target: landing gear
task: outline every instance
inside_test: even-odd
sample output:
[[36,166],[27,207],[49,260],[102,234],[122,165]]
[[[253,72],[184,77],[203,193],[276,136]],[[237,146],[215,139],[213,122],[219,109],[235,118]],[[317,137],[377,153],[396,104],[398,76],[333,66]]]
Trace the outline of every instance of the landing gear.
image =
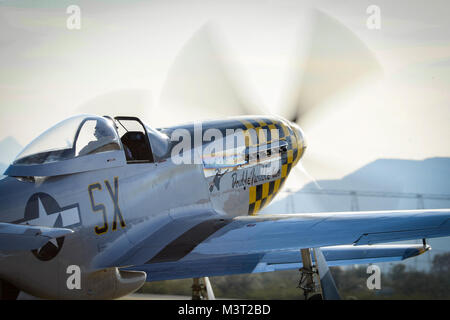
[[[303,266],[300,270],[301,276],[298,287],[303,289],[305,300],[340,300],[340,296],[324,255],[320,248],[308,249],[301,249],[302,263]],[[312,254],[314,254],[315,265],[312,264]]]
[[[300,279],[297,287],[303,290],[305,300],[323,300],[322,293],[319,275],[317,268],[313,265],[311,256],[311,252],[309,248],[307,249],[301,249],[302,262],[303,266],[300,270]],[[314,260],[317,261],[317,259]]]
[[204,277],[202,278],[193,278],[192,293],[192,300],[215,300],[215,297],[208,277]]

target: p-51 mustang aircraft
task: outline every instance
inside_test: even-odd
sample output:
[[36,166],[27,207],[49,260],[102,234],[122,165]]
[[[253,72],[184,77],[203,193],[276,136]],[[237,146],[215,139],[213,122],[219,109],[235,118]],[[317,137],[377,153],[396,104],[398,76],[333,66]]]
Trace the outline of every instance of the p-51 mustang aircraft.
[[[395,241],[450,236],[450,210],[432,210],[287,214],[257,214],[271,202],[282,187],[291,170],[300,160],[306,149],[303,133],[297,125],[281,118],[251,116],[189,124],[156,130],[142,123],[138,118],[79,115],[60,122],[30,143],[7,169],[0,185],[0,277],[2,298],[16,298],[20,290],[43,299],[112,299],[121,297],[137,290],[147,281],[252,273],[302,268],[304,279],[302,283],[306,298],[339,298],[327,266],[400,260],[418,255],[429,249],[428,245],[375,245]],[[73,282],[77,270],[80,279]]]

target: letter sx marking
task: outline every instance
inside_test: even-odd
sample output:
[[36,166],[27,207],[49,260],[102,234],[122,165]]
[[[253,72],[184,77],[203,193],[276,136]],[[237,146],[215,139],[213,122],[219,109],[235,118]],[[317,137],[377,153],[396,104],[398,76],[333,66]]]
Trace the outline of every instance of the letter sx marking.
[[[96,203],[94,197],[94,191],[99,192],[103,191],[102,184],[98,182],[88,185],[88,189],[92,211],[95,213],[97,212],[101,212],[103,217],[103,226],[95,226],[94,230],[97,235],[99,235],[107,233],[109,228],[106,210],[105,204],[101,203]],[[114,209],[114,212],[112,226],[112,231],[117,230],[117,226],[118,220],[122,228],[125,228],[126,226],[121,210],[119,206],[119,186],[118,177],[114,177],[114,191],[110,182],[107,180],[103,181],[112,201]]]

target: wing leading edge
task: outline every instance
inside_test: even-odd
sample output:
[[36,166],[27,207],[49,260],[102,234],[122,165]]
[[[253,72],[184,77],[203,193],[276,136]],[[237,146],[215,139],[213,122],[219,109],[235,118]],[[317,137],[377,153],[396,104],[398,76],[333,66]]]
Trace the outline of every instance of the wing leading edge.
[[[402,260],[398,257],[414,256],[424,252],[428,247],[415,248],[413,251],[403,248],[405,253],[392,255],[396,247],[387,247],[383,254],[383,247],[373,245],[369,251],[367,245],[405,240],[450,236],[450,209],[434,210],[353,212],[305,214],[283,214],[237,217],[230,220],[211,218],[198,225],[220,223],[220,227],[214,228],[202,237],[197,236],[202,229],[195,226],[174,239],[164,247],[160,247],[158,252],[150,255],[144,250],[135,255],[140,261],[147,260],[143,263],[125,263],[121,265],[135,265],[136,269],[148,271],[151,279],[162,270],[171,270],[171,278],[194,277],[241,273],[263,272],[287,269],[299,266],[299,249],[341,246],[338,251],[331,249],[324,250],[325,257],[330,266],[337,265]],[[382,254],[371,256],[364,252],[377,252]],[[165,259],[155,259],[163,255]],[[192,232],[197,237],[191,237]],[[168,275],[161,275],[161,279]]]

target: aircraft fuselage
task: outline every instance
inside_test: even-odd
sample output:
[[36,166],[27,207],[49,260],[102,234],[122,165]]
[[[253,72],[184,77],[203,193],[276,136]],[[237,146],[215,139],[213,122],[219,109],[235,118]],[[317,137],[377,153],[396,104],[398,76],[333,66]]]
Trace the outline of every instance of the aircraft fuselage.
[[[291,169],[299,160],[305,147],[302,135],[283,120],[268,118],[238,118],[227,120],[202,123],[202,149],[213,139],[205,142],[204,136],[208,129],[215,128],[227,135],[225,129],[243,130],[245,144],[227,154],[213,150],[200,155],[201,163],[173,163],[173,152],[150,163],[128,163],[124,166],[43,178],[9,177],[0,180],[0,202],[1,222],[73,229],[74,233],[61,239],[54,239],[38,250],[0,254],[0,278],[35,296],[49,298],[115,298],[139,288],[145,279],[141,273],[122,274],[110,266],[127,267],[120,262],[133,260],[133,265],[143,264],[140,252],[144,250],[147,257],[160,258],[163,251],[165,261],[175,261],[188,253],[186,248],[165,249],[174,239],[206,220],[220,221],[241,215],[255,214],[269,203],[281,188]],[[67,285],[72,275],[70,266],[79,267],[81,276],[80,288]],[[177,128],[194,133],[194,124],[160,130],[169,137]],[[142,240],[152,237],[151,245],[140,246]],[[205,228],[203,238],[207,236],[216,229]],[[257,136],[245,135],[248,129],[253,129]],[[272,130],[272,135],[260,129],[278,130],[278,137]],[[168,150],[173,150],[177,142],[172,139]],[[194,142],[190,150],[197,149]]]

